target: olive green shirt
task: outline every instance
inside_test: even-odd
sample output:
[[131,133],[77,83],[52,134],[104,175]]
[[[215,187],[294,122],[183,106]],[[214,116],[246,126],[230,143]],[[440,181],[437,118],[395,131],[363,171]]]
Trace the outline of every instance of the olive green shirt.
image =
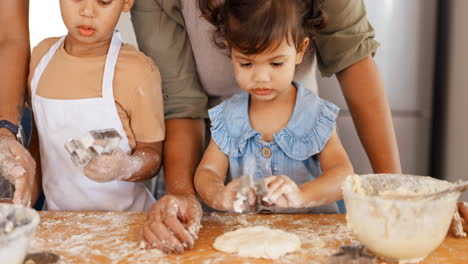
[[[154,60],[161,72],[165,114],[165,119],[184,118],[192,118],[196,119],[207,118],[208,102],[208,97],[216,94],[202,86],[197,73],[197,69],[183,13],[181,0],[136,0],[132,10],[132,19],[138,44],[141,51]],[[343,70],[370,55],[374,54],[379,44],[374,39],[374,31],[367,19],[364,0],[326,0],[323,8],[328,16],[328,25],[320,31],[314,42],[318,67],[323,76],[329,77],[338,72]],[[214,44],[205,49],[215,49]],[[230,90],[225,86],[218,89]],[[232,83],[232,80],[227,80],[227,83]]]

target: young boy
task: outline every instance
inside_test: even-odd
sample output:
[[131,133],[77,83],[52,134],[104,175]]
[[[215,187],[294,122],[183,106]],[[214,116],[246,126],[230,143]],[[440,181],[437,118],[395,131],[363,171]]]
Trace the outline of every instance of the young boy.
[[[122,44],[118,33],[114,29],[122,12],[128,12],[135,0],[60,0],[62,18],[68,30],[68,34],[61,38],[53,38],[45,39],[34,48],[31,59],[29,82],[30,101],[33,111],[39,139],[40,160],[42,167],[42,185],[46,199],[46,208],[50,210],[136,211],[147,211],[155,200],[141,182],[151,178],[159,170],[161,162],[162,142],[164,138],[164,123],[160,76],[157,68],[152,61],[130,45]],[[92,159],[83,169],[74,165],[64,146],[68,139],[82,137],[87,131],[115,128],[122,137],[119,148],[111,154],[104,154]]]

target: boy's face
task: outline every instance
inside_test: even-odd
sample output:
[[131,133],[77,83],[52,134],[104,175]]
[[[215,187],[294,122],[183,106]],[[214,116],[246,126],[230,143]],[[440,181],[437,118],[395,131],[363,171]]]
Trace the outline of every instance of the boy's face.
[[121,12],[128,12],[133,4],[134,0],[60,0],[61,11],[62,17],[70,35],[74,38],[85,43],[94,43],[104,41],[110,39],[120,16]]
[[305,51],[308,44],[308,39],[305,39],[305,48],[299,51],[293,46],[289,45],[285,38],[275,50],[269,49],[259,54],[249,55],[245,55],[234,49],[231,50],[231,56],[236,80],[241,89],[252,95],[252,99],[256,99],[265,101],[269,101],[274,99],[281,95],[291,87],[296,65],[301,63]]

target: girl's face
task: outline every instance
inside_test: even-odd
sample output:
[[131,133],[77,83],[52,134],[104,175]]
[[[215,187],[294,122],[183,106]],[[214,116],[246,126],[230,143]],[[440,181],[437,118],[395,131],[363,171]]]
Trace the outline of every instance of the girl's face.
[[116,24],[120,16],[121,12],[129,12],[134,0],[60,0],[61,12],[63,20],[71,37],[85,43],[97,43],[103,41],[110,40]]
[[264,101],[270,101],[282,95],[292,87],[292,82],[294,75],[296,65],[301,63],[303,57],[308,45],[309,41],[306,37],[299,51],[293,46],[289,45],[285,38],[275,50],[269,49],[259,54],[249,55],[243,54],[232,48],[231,55],[236,80],[241,89],[245,91],[251,95],[252,99],[256,99]]

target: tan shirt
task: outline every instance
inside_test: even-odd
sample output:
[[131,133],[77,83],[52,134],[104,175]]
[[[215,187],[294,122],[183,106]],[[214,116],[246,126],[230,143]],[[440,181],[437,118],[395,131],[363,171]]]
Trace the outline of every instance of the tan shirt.
[[[161,81],[159,71],[151,59],[136,50],[133,46],[125,44],[121,47],[115,70],[113,85],[116,106],[131,148],[135,149],[137,141],[147,143],[163,141],[165,132],[164,128],[163,103],[161,89]],[[37,95],[45,98],[66,100],[71,99],[81,99],[102,97],[102,80],[106,56],[87,58],[74,57],[67,53],[62,44],[44,71],[37,88]],[[29,92],[31,92],[31,80],[35,69],[43,57],[53,44],[57,42],[58,38],[50,38],[44,40],[33,49],[31,59],[29,81]]]
[[[221,62],[211,55],[216,47],[212,45],[199,45],[200,40],[205,41],[211,37],[210,27],[195,28],[195,24],[200,25],[207,24],[196,20],[197,12],[193,8],[195,0],[137,0],[132,9],[132,20],[140,50],[155,60],[161,69],[166,119],[181,118],[207,118],[208,96],[228,96],[236,90],[232,77],[224,78],[226,70],[230,71],[225,61]],[[319,71],[325,76],[330,76],[343,70],[366,57],[374,54],[379,44],[374,39],[374,31],[367,19],[364,0],[325,0],[323,8],[328,16],[328,25],[319,32],[314,44]],[[199,72],[208,72],[207,77],[204,81],[214,82],[219,80],[217,87],[205,87],[200,81],[200,77],[197,73],[197,67]],[[216,74],[203,66],[209,63],[216,66]],[[220,78],[209,78],[209,74],[224,77]],[[190,32],[191,25],[195,29]]]

